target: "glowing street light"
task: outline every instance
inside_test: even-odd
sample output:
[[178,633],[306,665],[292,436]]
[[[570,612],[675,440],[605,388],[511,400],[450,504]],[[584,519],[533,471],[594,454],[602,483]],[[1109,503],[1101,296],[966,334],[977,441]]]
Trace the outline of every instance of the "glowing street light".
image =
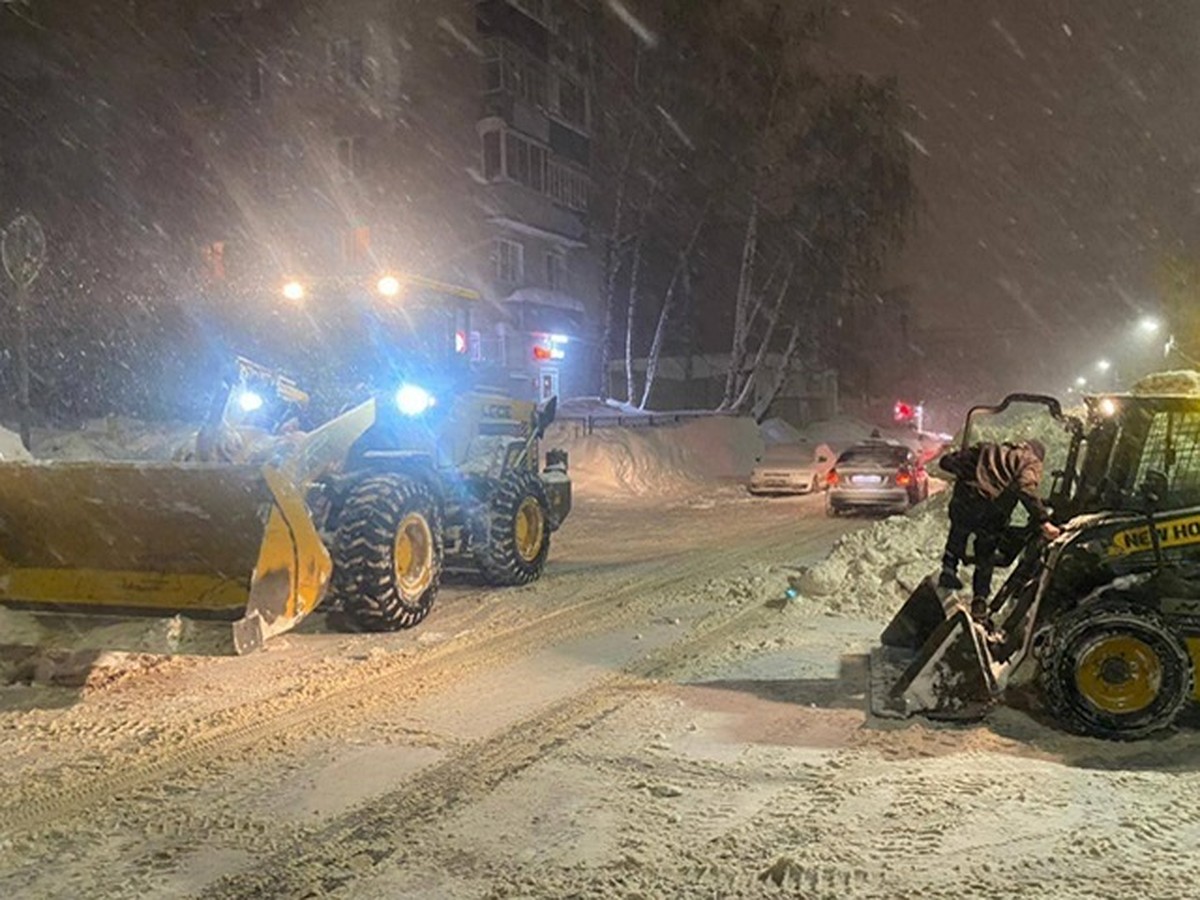
[[1087,384],[1087,378],[1083,376],[1080,376],[1075,379],[1075,386],[1079,388],[1084,388]]
[[1111,369],[1112,365],[1110,361],[1106,359],[1102,359],[1096,362],[1096,369],[1101,372],[1107,372]]
[[1161,322],[1156,318],[1152,316],[1143,316],[1138,323],[1138,331],[1147,336],[1152,336],[1158,333],[1161,329]]
[[376,286],[380,295],[389,298],[397,296],[400,292],[401,286],[399,279],[391,275],[385,275],[379,279]]
[[282,289],[282,293],[285,298],[291,301],[299,301],[304,299],[306,292],[303,284],[298,281],[290,280],[283,285]]

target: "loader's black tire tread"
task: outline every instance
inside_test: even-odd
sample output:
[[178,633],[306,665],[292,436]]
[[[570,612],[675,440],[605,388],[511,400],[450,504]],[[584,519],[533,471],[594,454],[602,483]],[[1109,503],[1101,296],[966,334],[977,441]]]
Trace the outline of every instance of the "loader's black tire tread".
[[[406,629],[419,624],[430,612],[439,588],[443,558],[443,539],[441,517],[437,499],[426,484],[404,476],[387,474],[366,478],[350,490],[340,514],[333,550],[333,593],[345,624],[357,630],[379,632]],[[429,587],[418,597],[405,598],[399,588],[393,557],[397,528],[404,517],[415,512],[425,517],[433,537],[433,571]]]
[[[549,504],[540,478],[532,471],[520,471],[509,474],[497,484],[488,504],[476,517],[476,533],[474,541],[476,560],[483,578],[490,584],[498,586],[516,586],[530,583],[541,577],[550,548]],[[540,504],[546,524],[540,548],[535,558],[526,561],[516,549],[516,517],[521,504],[530,496]]]
[[[1188,649],[1181,638],[1158,613],[1132,602],[1113,599],[1082,606],[1068,613],[1054,625],[1050,640],[1040,657],[1039,684],[1045,706],[1058,724],[1077,734],[1118,741],[1136,740],[1170,728],[1193,694],[1195,671]],[[1158,656],[1163,669],[1159,694],[1149,706],[1137,712],[1120,714],[1099,710],[1080,695],[1074,678],[1076,652],[1084,646],[1085,639],[1106,634],[1130,634],[1149,645]]]

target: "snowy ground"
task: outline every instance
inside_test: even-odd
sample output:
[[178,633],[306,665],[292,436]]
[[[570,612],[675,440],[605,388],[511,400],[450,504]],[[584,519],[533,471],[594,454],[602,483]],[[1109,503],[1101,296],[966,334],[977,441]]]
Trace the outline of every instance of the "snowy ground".
[[1200,786],[1200,735],[1190,732],[1126,747],[1062,735],[1023,711],[1008,708],[965,728],[873,720],[864,713],[864,655],[913,578],[940,543],[940,506],[884,522],[824,518],[820,498],[753,499],[734,483],[694,482],[665,499],[625,490],[577,497],[577,511],[557,538],[545,579],[525,589],[496,591],[463,584],[447,588],[429,620],[413,632],[391,635],[337,635],[318,620],[251,657],[218,660],[143,658],[79,687],[15,684],[0,690],[0,896],[472,898],[830,897],[837,898],[1191,896],[1200,865],[1194,852],[1200,828],[1189,793]]

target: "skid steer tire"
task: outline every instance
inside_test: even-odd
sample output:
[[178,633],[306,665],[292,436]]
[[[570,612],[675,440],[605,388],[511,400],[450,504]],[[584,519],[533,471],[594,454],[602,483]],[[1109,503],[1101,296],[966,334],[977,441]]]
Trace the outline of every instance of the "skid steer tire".
[[549,506],[540,478],[533,472],[523,471],[510,474],[498,484],[488,505],[477,515],[476,558],[481,574],[488,583],[500,586],[513,586],[531,583],[541,576],[548,555],[550,543]]
[[1131,603],[1111,601],[1074,610],[1056,624],[1048,646],[1042,654],[1039,682],[1047,708],[1061,725],[1075,733],[1112,740],[1136,740],[1171,726],[1193,693],[1194,669],[1185,643],[1158,614]]
[[333,550],[334,565],[333,588],[347,625],[365,631],[391,631],[414,627],[425,618],[434,603],[440,582],[443,554],[443,539],[438,502],[425,484],[399,475],[381,475],[365,479],[352,489],[341,512]]

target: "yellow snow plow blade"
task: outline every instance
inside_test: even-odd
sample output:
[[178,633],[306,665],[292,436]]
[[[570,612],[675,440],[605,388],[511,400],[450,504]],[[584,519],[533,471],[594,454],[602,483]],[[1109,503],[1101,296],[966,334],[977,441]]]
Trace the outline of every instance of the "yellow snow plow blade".
[[294,443],[281,461],[264,465],[104,463],[0,463],[0,607],[0,642],[96,649],[126,649],[165,652],[244,653],[259,647],[266,638],[292,628],[321,603],[333,565],[304,500],[310,478],[344,457],[350,443],[374,420],[373,405],[366,404]]
[[180,617],[226,623],[229,650],[244,652],[260,645],[265,636],[291,627],[318,604],[331,570],[330,558],[313,526],[298,491],[273,469],[237,466],[151,466],[81,463],[0,466],[0,602],[9,608],[77,615]]

